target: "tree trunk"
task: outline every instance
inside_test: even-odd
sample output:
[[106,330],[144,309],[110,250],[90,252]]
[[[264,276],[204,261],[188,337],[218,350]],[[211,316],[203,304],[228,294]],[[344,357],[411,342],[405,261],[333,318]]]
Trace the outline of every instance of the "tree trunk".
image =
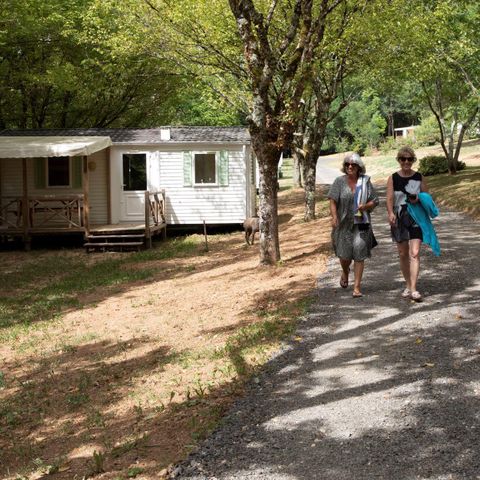
[[441,116],[439,122],[442,133],[441,138],[441,145],[447,160],[448,170],[450,174],[455,174],[457,169],[456,167],[456,163],[454,159],[454,130],[455,126],[453,123],[447,132],[446,120]]
[[260,201],[259,207],[260,229],[260,263],[263,265],[275,265],[280,259],[280,253],[278,229],[278,201],[277,197],[278,187],[277,170],[278,162],[270,161],[259,165],[260,175]]
[[305,196],[305,205],[304,222],[312,221],[316,216],[315,212],[316,204],[315,197],[316,175],[316,167],[325,135],[326,127],[328,122],[327,117],[327,113],[332,101],[326,102],[317,97],[316,113],[315,122],[311,125],[306,125],[305,131],[303,137],[303,150],[304,154],[303,161],[303,173]]
[[474,120],[476,118],[479,111],[478,105],[473,111],[467,121],[462,123],[455,148],[455,150],[452,161],[453,171],[448,170],[452,175],[458,171],[458,166],[459,156],[464,136],[470,125]]
[[302,174],[301,163],[298,152],[294,149],[292,153],[293,161],[293,187],[296,188],[300,188],[303,186],[302,179]]
[[454,144],[453,140],[454,139],[449,137],[448,146],[447,162],[449,174],[456,174],[457,170],[457,166],[455,161],[453,152],[454,148]]
[[304,187],[305,195],[305,206],[304,221],[307,222],[315,219],[316,215],[315,214],[316,203],[315,198],[316,172],[316,160],[318,156],[308,153],[304,159],[303,166]]
[[454,139],[453,138],[453,127],[447,131],[446,121],[445,121],[444,117],[434,110],[434,109],[431,105],[431,109],[436,117],[437,121],[440,131],[440,143],[443,151],[447,160],[448,169],[450,174],[456,174],[456,169],[454,165],[453,154]]
[[280,250],[278,228],[278,166],[281,153],[281,149],[269,142],[259,133],[251,130],[252,146],[256,156],[259,168],[260,175],[259,190],[259,211],[258,211],[260,222],[260,264],[265,265],[276,265],[280,258]]
[[387,126],[388,124],[387,132],[387,136],[395,137],[394,136],[395,131],[394,130],[395,126],[394,121],[394,115],[392,111],[388,111],[387,116]]

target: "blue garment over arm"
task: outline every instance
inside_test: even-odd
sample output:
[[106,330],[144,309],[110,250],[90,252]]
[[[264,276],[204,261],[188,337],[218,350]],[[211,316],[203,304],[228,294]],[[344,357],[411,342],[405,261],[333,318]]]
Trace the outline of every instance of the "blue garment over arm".
[[433,225],[431,220],[439,215],[439,211],[431,195],[425,192],[422,192],[418,194],[419,203],[413,204],[409,203],[407,207],[408,213],[421,228],[423,236],[423,242],[429,245],[436,256],[440,256],[440,245]]

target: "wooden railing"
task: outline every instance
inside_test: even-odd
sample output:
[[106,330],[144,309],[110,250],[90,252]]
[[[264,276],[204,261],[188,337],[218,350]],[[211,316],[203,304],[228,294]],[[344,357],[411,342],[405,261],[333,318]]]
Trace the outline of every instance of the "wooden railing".
[[0,229],[5,230],[12,229],[17,230],[21,227],[22,207],[22,198],[15,196],[2,196],[0,199]]
[[165,215],[165,190],[155,192],[145,191],[145,235],[148,243],[151,244],[152,229],[155,232],[156,228],[166,224]]
[[83,210],[84,198],[82,194],[77,195],[59,196],[39,196],[29,198],[29,204],[30,226],[33,228],[64,227],[81,229],[83,226],[83,219],[82,214]]
[[63,228],[83,230],[84,224],[83,216],[84,202],[84,196],[80,194],[76,195],[49,195],[28,197],[27,202],[27,208],[23,209],[23,197],[19,196],[0,197],[1,202],[0,215],[0,224],[5,228],[17,230],[25,227],[25,223],[23,219],[24,212],[27,212],[27,218],[26,225],[29,230],[33,230],[40,229],[45,230]]

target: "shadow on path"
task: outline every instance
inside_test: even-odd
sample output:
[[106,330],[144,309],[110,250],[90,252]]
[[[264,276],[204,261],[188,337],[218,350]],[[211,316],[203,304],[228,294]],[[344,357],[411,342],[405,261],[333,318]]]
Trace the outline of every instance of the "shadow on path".
[[395,249],[390,240],[383,203],[379,208],[375,230],[380,243],[366,267],[363,299],[352,299],[351,288],[343,291],[338,285],[340,271],[336,259],[331,260],[327,273],[319,279],[317,302],[309,315],[302,319],[297,335],[269,364],[267,370],[250,385],[248,394],[238,402],[225,422],[202,446],[172,473],[174,479],[307,479],[349,480],[370,479],[480,479],[480,340],[478,322],[479,310],[480,272],[477,265],[480,254],[480,224],[454,212],[443,212],[436,223],[443,255],[436,259],[424,245],[419,289],[425,296],[424,302],[417,304],[401,298],[402,283]]

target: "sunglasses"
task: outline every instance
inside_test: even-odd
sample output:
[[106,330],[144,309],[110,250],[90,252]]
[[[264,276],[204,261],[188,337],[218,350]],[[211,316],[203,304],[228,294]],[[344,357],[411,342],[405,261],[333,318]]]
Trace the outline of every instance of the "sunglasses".
[[344,165],[346,168],[351,167],[358,167],[358,164],[354,163],[344,163]]
[[399,156],[398,159],[401,162],[414,162],[415,160],[415,158],[413,157],[409,157]]

